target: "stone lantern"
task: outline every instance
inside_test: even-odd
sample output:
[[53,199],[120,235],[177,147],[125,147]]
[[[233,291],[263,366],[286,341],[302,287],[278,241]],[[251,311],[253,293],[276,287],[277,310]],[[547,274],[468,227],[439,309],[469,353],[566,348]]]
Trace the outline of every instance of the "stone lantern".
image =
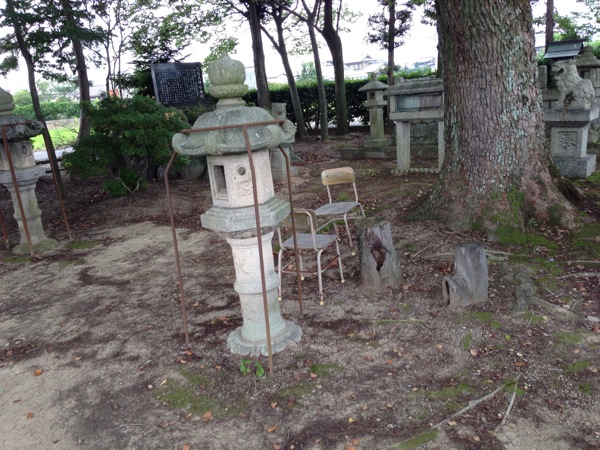
[[[249,90],[245,82],[245,69],[241,62],[230,59],[228,55],[224,55],[209,66],[210,94],[219,99],[216,110],[199,117],[194,124],[194,129],[212,129],[208,131],[174,135],[173,146],[176,152],[187,155],[206,155],[213,205],[207,212],[201,215],[202,226],[216,232],[227,240],[232,250],[236,276],[234,287],[240,297],[243,319],[243,325],[228,336],[228,346],[232,353],[253,356],[266,355],[268,349],[259,252],[259,243],[255,214],[253,186],[244,130],[236,125],[274,121],[273,117],[264,109],[257,107],[248,107],[241,97]],[[297,325],[282,318],[277,293],[279,280],[274,268],[271,243],[274,231],[278,225],[290,212],[289,203],[275,197],[268,150],[293,139],[295,128],[291,122],[286,121],[281,124],[264,124],[247,128],[256,180],[256,192],[258,200],[265,279],[272,351],[277,352],[295,344],[300,340],[302,331]]]
[[30,138],[41,133],[43,126],[40,122],[30,122],[25,117],[12,114],[14,107],[12,95],[0,88],[0,132],[6,137],[16,180],[16,188],[8,157],[3,141],[0,147],[0,183],[6,187],[10,193],[15,211],[14,216],[17,221],[20,233],[20,243],[12,249],[14,254],[27,254],[29,250],[29,245],[21,212],[22,207],[32,246],[34,251],[42,251],[55,248],[58,244],[55,240],[47,238],[44,232],[41,220],[41,211],[38,206],[35,190],[37,180],[46,173],[43,168],[36,165]]
[[391,138],[385,136],[384,131],[384,126],[383,109],[387,106],[387,102],[384,98],[384,92],[389,86],[379,81],[375,73],[371,73],[369,82],[360,88],[358,92],[365,92],[367,96],[367,100],[364,104],[369,111],[370,129],[370,136],[365,142],[365,147],[372,148],[379,148],[391,145]]

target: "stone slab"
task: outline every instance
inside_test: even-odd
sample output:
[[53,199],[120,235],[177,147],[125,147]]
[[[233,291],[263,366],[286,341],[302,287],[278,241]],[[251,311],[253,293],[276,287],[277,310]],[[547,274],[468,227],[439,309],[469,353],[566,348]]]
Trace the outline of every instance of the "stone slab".
[[553,157],[554,162],[562,175],[569,178],[586,178],[592,175],[595,169],[596,163],[596,155],[588,154],[581,158]]
[[556,157],[571,158],[580,158],[586,156],[589,123],[583,127],[552,127],[550,144],[551,154]]
[[544,109],[544,119],[549,125],[557,127],[582,127],[599,117],[600,110],[599,106],[588,110],[582,109]]

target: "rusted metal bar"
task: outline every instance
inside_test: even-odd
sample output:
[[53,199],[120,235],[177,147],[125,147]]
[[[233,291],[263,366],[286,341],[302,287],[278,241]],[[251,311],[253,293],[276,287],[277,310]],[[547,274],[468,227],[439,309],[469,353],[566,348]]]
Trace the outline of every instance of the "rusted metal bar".
[[[256,177],[249,136],[248,131],[248,124],[244,124],[242,127],[246,143],[246,148],[248,156],[252,182],[255,215],[260,266],[262,290],[266,332],[268,354],[269,368],[269,376],[273,377],[273,366],[272,347],[268,309],[268,302],[266,288],[266,279],[264,267],[264,256],[262,246],[262,232],[260,223],[260,219],[257,190],[256,185]],[[259,123],[252,123],[251,126],[259,125]]]
[[70,242],[72,237],[68,220],[60,187],[58,181],[57,175],[55,172],[54,164],[50,164],[51,171],[56,192],[64,222],[67,235]]
[[10,150],[8,144],[8,139],[6,131],[6,126],[2,126],[2,136],[7,159],[16,196],[21,218],[29,249],[30,256],[34,256],[33,246],[26,218],[18,184]]
[[187,311],[184,296],[183,282],[177,240],[173,211],[169,179],[169,172],[173,163],[177,153],[173,152],[164,174],[168,208],[172,234],[178,280],[179,290],[179,294],[181,305],[186,345],[190,345],[190,339],[188,329]]
[[1,210],[0,211],[0,225],[2,229],[4,241],[7,250],[9,248],[8,234],[7,230],[3,217]]
[[[289,199],[291,211],[292,232],[293,236],[296,270],[297,278],[298,296],[300,315],[303,316],[303,309],[302,286],[301,274],[299,262],[299,256],[297,243],[296,228],[294,212],[294,207],[292,191],[291,177],[290,160],[289,156],[280,144],[279,149],[283,155],[286,162],[286,172],[288,188]],[[282,268],[278,269],[282,271]]]

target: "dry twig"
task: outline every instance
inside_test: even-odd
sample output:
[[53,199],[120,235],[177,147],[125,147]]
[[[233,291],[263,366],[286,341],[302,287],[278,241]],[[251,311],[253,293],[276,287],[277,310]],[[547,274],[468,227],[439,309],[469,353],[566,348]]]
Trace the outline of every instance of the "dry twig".
[[560,279],[572,277],[582,278],[593,277],[600,277],[600,272],[581,272],[577,273],[574,273],[557,277],[557,279]]
[[500,425],[503,425],[506,421],[513,407],[517,392],[518,382],[519,379],[521,375],[520,373],[515,380],[515,384],[513,393],[506,412],[502,421]]

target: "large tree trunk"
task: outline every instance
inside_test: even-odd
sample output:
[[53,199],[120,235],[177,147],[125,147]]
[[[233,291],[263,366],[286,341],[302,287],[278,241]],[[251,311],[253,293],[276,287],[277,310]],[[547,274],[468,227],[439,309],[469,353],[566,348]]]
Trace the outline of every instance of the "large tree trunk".
[[319,114],[320,130],[320,134],[322,142],[327,142],[329,139],[328,126],[329,128],[328,113],[328,109],[321,64],[318,44],[315,29],[313,25],[309,25],[309,33],[313,55],[317,80],[317,87],[319,102],[320,116]]
[[554,0],[547,0],[546,3],[545,32],[545,50],[547,53],[549,44],[554,41]]
[[[90,134],[90,126],[87,116],[84,111],[83,105],[90,102],[90,89],[86,63],[82,42],[76,38],[71,38],[72,45],[75,58],[77,76],[80,93],[80,111],[79,130],[77,139],[77,143]],[[80,28],[72,12],[73,8],[71,4],[70,0],[61,0],[61,4],[63,8],[66,19],[74,29]]]
[[248,4],[248,15],[250,28],[252,39],[252,43],[257,89],[257,98],[258,106],[268,110],[271,110],[271,103],[267,80],[261,31],[256,0],[251,0]]
[[273,6],[273,18],[276,26],[277,34],[277,41],[268,33],[263,29],[265,35],[269,38],[281,57],[288,82],[294,113],[296,118],[297,136],[300,140],[306,138],[308,135],[301,105],[294,75],[289,59],[284,37],[283,22],[284,20],[282,6]]
[[388,0],[388,25],[387,48],[387,82],[388,86],[394,85],[394,72],[395,60],[394,56],[395,46],[396,9],[396,0]]
[[340,37],[333,24],[333,15],[332,6],[333,0],[323,0],[324,12],[324,22],[322,34],[327,44],[332,56],[334,72],[335,84],[337,131],[337,135],[345,135],[349,133],[348,111],[345,87],[345,80],[342,43]]
[[547,220],[550,211],[561,214],[565,225],[572,225],[573,208],[557,190],[549,172],[550,156],[545,146],[544,125],[536,80],[537,76],[531,8],[528,0],[448,0],[438,2],[443,62],[445,101],[445,146],[446,158],[437,185],[419,211],[422,215],[440,217],[452,228],[462,230],[478,228],[486,230],[492,235],[499,225],[521,227],[531,218],[541,221]]

